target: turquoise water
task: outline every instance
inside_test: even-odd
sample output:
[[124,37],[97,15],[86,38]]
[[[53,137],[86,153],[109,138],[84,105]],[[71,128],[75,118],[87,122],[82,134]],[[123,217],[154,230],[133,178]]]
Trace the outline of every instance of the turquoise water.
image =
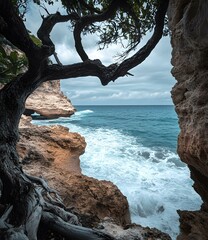
[[135,137],[138,141],[149,147],[166,147],[176,151],[177,137],[179,130],[177,123],[177,117],[172,106],[130,106],[77,106],[76,108],[78,111],[74,118],[72,117],[70,122],[77,124],[82,127],[86,127],[96,129],[101,128],[112,129],[116,129],[123,132],[124,134]]
[[185,164],[181,162],[176,152],[177,138],[179,131],[176,115],[173,106],[76,106],[77,112],[69,118],[61,118],[54,120],[45,120],[33,121],[38,124],[60,124],[69,127],[70,131],[78,132],[86,138],[87,145],[85,154],[81,156],[81,165],[83,173],[96,178],[109,180],[116,184],[128,199],[131,213],[132,221],[145,226],[155,227],[170,234],[174,240],[178,232],[178,216],[176,212],[177,209],[190,210],[199,209],[201,203],[200,199],[193,189],[189,171]]

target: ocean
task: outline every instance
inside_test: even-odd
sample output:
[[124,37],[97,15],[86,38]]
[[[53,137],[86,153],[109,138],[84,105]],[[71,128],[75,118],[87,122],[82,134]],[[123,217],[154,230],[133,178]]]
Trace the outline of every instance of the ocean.
[[177,154],[177,138],[179,131],[178,120],[173,106],[76,106],[77,112],[69,118],[62,118],[51,120],[34,120],[33,123],[41,125],[56,124],[60,124],[67,127],[73,132],[77,132],[86,138],[87,145],[85,154],[80,157],[81,161],[81,166],[83,174],[100,179],[110,180],[119,187],[121,191],[127,198],[129,203],[132,221],[143,226],[155,227],[169,234],[175,240],[179,230],[179,222],[177,213],[177,209],[186,210],[195,210],[200,208],[201,202],[200,198],[195,192],[192,187],[193,183],[190,177],[190,173],[185,164],[181,162]]

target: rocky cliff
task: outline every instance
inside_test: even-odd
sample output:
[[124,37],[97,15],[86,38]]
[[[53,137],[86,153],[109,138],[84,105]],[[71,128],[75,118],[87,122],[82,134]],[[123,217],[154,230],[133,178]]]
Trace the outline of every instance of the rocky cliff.
[[71,115],[75,112],[75,108],[72,105],[69,99],[61,92],[60,87],[60,80],[57,80],[53,81],[49,81],[44,83],[40,86],[30,95],[26,102],[25,110],[25,114],[30,115],[35,112],[46,118],[68,117]]
[[45,178],[52,187],[58,191],[64,200],[66,206],[73,209],[74,212],[78,214],[80,222],[85,226],[90,227],[96,226],[106,218],[121,226],[124,226],[131,223],[128,203],[126,198],[114,184],[108,181],[102,181],[82,175],[80,165],[79,156],[84,153],[86,145],[84,138],[77,133],[71,133],[68,128],[59,125],[53,126],[39,126],[31,124],[31,117],[22,116],[22,118],[19,126],[20,138],[17,148],[20,159],[26,172],[35,176],[41,176]]
[[66,171],[77,173],[81,173],[80,165],[79,156],[84,153],[86,145],[84,138],[77,133],[71,133],[68,128],[59,125],[51,126],[39,126],[31,124],[31,117],[26,117],[23,115],[20,122],[19,129],[20,135],[20,139],[18,143],[17,148],[21,162],[37,170],[37,167],[46,166],[53,168],[55,168],[60,171]]
[[17,147],[24,170],[29,174],[35,176],[42,177],[47,180],[48,184],[59,192],[66,206],[73,213],[77,215],[80,223],[86,227],[96,227],[107,233],[109,233],[114,236],[115,240],[136,240],[134,239],[148,240],[152,239],[171,240],[167,234],[163,233],[156,229],[145,228],[139,225],[131,224],[128,202],[126,198],[112,182],[106,181],[102,181],[82,175],[79,162],[79,156],[84,153],[86,145],[84,138],[77,133],[71,133],[68,128],[61,126],[39,126],[31,124],[31,117],[22,116],[19,127],[20,135],[20,139]]
[[169,13],[168,11],[169,25],[171,30],[172,56],[172,63],[173,67],[172,72],[177,81],[172,91],[172,96],[176,111],[178,115],[180,128],[181,130],[178,139],[178,152],[181,160],[187,164],[191,173],[191,177],[194,181],[194,187],[202,199],[204,203],[201,211],[191,212],[179,211],[181,226],[181,233],[178,239],[208,239],[207,229],[208,221],[208,136],[207,132],[208,128],[208,96],[207,92],[208,88],[208,30],[207,26],[208,20],[208,2],[201,0],[196,1],[190,0],[170,0]]

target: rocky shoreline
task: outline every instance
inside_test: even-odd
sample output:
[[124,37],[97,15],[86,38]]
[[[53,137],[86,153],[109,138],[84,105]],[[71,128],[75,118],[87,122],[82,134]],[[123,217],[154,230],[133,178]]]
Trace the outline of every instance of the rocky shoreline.
[[[51,126],[38,126],[31,123],[31,117],[23,115],[19,126],[20,138],[17,148],[23,168],[28,174],[46,179],[49,185],[58,191],[63,200],[66,207],[70,209],[72,213],[76,214],[81,224],[86,227],[93,227],[101,229],[105,232],[110,234],[119,240],[148,239],[158,239],[167,240],[171,239],[168,235],[156,229],[146,228],[135,224],[131,224],[129,208],[127,199],[113,183],[109,181],[102,181],[86,176],[81,173],[79,156],[84,153],[86,145],[85,139],[77,133],[71,133],[68,128],[59,125]],[[47,111],[39,111],[36,102],[34,109],[31,103],[37,99],[32,96],[28,101],[30,105],[29,109],[33,112],[39,113],[46,118],[59,117],[60,110],[53,110],[53,116],[49,115]],[[42,85],[39,91],[38,88],[35,94],[39,96],[44,93],[45,86],[48,96],[53,93],[45,82],[43,87]],[[60,85],[56,83],[56,88],[55,92],[60,92]],[[67,108],[75,109],[72,106],[67,106]],[[58,98],[63,97],[62,92]],[[53,106],[52,99],[49,104]],[[70,100],[67,104],[71,105]]]

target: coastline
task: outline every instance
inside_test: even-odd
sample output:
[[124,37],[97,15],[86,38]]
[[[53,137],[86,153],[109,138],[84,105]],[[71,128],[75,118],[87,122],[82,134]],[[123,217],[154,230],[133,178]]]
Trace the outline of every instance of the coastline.
[[61,126],[36,126],[30,123],[31,117],[24,117],[20,126],[20,134],[21,136],[18,148],[21,161],[26,172],[35,176],[41,176],[47,180],[50,185],[58,191],[68,208],[72,209],[72,213],[76,213],[81,224],[86,227],[94,227],[103,228],[103,231],[110,233],[117,239],[132,239],[137,236],[147,236],[151,235],[156,237],[161,236],[161,239],[170,239],[167,235],[156,229],[144,228],[136,224],[131,225],[129,209],[128,203],[126,198],[112,182],[103,180],[104,181],[85,176],[81,172],[79,156],[84,153],[86,145],[84,138],[77,133],[71,133],[68,128]]

